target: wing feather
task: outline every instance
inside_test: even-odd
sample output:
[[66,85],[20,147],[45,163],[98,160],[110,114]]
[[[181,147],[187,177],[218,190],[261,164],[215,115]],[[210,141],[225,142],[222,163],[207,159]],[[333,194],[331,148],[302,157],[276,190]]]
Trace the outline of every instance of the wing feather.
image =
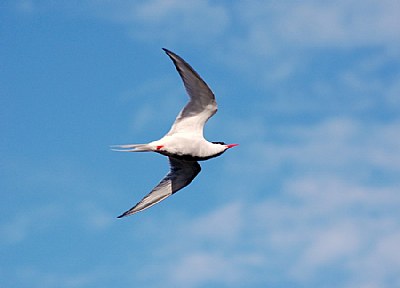
[[170,157],[169,156],[170,167],[170,171],[152,191],[133,207],[118,217],[121,218],[138,212],[148,208],[160,202],[178,191],[191,183],[193,179],[197,176],[201,169],[200,165],[195,161],[188,161],[180,160]]
[[203,128],[208,119],[214,115],[217,111],[217,105],[214,94],[208,86],[195,70],[184,60],[179,56],[172,52],[164,48],[163,49],[172,60],[178,72],[182,79],[185,88],[190,98],[189,102],[186,105],[180,112],[167,135],[181,132],[188,133],[193,133],[203,137]]

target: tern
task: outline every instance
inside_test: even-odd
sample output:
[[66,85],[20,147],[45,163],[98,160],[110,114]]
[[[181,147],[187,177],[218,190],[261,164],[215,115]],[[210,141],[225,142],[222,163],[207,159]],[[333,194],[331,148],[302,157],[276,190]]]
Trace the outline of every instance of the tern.
[[229,149],[239,144],[226,144],[223,142],[210,142],[205,139],[203,135],[203,128],[208,119],[214,115],[217,111],[217,104],[213,92],[199,75],[188,63],[175,53],[163,48],[165,52],[170,58],[183,81],[184,86],[189,97],[189,101],[177,116],[175,121],[167,134],[160,139],[146,144],[139,144],[117,145],[112,146],[114,151],[133,152],[155,152],[167,156],[169,159],[170,171],[152,191],[133,207],[119,216],[121,218],[144,210],[158,203],[190,184],[195,177],[200,173],[201,167],[198,162],[219,156]]

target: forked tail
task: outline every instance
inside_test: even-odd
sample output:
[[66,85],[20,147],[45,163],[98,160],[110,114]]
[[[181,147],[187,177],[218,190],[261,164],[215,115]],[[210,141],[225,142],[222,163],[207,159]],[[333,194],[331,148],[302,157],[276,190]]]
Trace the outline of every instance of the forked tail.
[[111,150],[121,152],[146,152],[153,151],[152,147],[148,144],[128,144],[126,145],[113,145],[111,146]]

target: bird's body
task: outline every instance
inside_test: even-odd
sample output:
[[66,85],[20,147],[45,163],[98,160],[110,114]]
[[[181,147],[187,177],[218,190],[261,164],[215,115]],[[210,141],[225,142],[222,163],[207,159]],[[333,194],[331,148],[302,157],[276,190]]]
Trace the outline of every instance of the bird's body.
[[176,68],[182,79],[190,100],[177,117],[169,132],[165,136],[158,140],[145,144],[138,144],[118,145],[114,146],[116,151],[135,152],[154,152],[159,153],[168,157],[170,164],[170,171],[165,177],[151,192],[132,208],[119,216],[119,218],[130,215],[143,210],[163,200],[189,184],[197,175],[200,172],[201,168],[197,161],[201,161],[216,157],[223,153],[228,149],[238,144],[226,144],[222,142],[210,142],[205,139],[203,135],[203,128],[208,119],[214,115],[217,111],[217,105],[214,94],[193,68],[180,57],[167,49],[163,49],[172,60]]

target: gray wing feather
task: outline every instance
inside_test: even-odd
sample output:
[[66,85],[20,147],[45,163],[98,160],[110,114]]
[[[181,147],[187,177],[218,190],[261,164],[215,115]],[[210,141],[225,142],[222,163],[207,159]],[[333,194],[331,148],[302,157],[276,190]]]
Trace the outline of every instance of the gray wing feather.
[[117,217],[121,218],[138,212],[148,208],[160,202],[178,191],[191,183],[193,179],[197,176],[201,169],[200,165],[195,161],[188,161],[180,160],[170,157],[169,156],[170,167],[170,171],[153,190],[138,203],[134,207]]
[[184,60],[174,53],[164,48],[163,49],[172,60],[183,81],[186,90],[190,98],[189,101],[179,114],[176,119],[168,134],[172,134],[183,131],[186,132],[191,132],[203,135],[203,127],[207,120],[217,112],[217,105],[214,94],[208,86],[195,70]]

